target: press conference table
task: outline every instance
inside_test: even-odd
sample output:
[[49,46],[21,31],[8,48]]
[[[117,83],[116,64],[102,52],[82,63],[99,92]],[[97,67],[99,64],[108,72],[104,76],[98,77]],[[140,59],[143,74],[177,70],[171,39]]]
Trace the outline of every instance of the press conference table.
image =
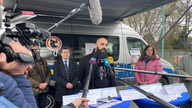
[[[143,99],[135,100],[134,101],[137,105],[139,108],[165,108],[165,107],[156,102],[153,101],[146,98]],[[177,100],[173,100],[168,103],[170,103],[178,107],[179,107],[183,104],[189,101],[190,99],[190,95],[186,92],[181,94],[182,97],[178,97]]]

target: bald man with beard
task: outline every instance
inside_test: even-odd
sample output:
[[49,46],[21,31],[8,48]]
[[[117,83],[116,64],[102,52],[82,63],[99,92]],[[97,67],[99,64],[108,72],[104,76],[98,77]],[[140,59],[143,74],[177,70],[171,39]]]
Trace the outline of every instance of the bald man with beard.
[[[89,71],[88,73],[89,70],[89,66],[90,67],[89,61],[91,57],[95,57],[95,55],[97,60],[102,59],[104,59],[108,57],[108,56],[112,56],[107,52],[108,41],[104,38],[100,38],[96,41],[95,48],[91,54],[85,56],[80,60],[79,64],[78,73],[79,79],[81,83],[83,86],[84,89],[86,81]],[[105,72],[101,79],[100,73],[98,72],[99,68],[98,64],[96,64],[92,67],[92,71],[89,87],[89,89],[103,88],[108,87],[114,87],[116,84],[115,78],[110,76],[108,76]],[[107,71],[110,71],[108,70],[107,69],[106,67],[106,70]]]

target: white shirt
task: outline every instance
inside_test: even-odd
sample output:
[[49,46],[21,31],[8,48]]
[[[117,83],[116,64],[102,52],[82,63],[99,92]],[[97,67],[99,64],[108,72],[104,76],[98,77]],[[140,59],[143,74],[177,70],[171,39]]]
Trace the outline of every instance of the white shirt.
[[67,66],[69,69],[69,59],[66,60],[62,59],[65,66],[65,61],[67,61]]

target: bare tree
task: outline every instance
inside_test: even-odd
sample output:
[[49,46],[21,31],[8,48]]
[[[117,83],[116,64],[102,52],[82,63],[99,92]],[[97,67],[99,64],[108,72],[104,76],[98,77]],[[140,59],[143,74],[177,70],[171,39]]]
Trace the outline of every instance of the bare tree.
[[[131,27],[142,36],[151,36],[154,38],[148,38],[150,37],[146,38],[149,39],[149,40],[145,40],[149,43],[154,43],[154,41],[158,41],[161,38],[162,34],[162,7],[158,7],[158,8],[153,9],[149,11],[129,17],[124,19],[123,22]],[[174,3],[167,4],[165,7],[165,20],[164,18],[165,24],[165,32],[168,31],[171,26],[176,22],[180,15],[179,13],[178,15],[178,2],[172,2]],[[170,48],[171,44],[173,41],[172,37],[173,38],[176,38],[175,33],[178,33],[176,32],[180,31],[180,26],[176,26],[168,35],[170,36],[167,36],[169,42],[166,41],[166,48]],[[153,40],[150,39],[155,39]]]

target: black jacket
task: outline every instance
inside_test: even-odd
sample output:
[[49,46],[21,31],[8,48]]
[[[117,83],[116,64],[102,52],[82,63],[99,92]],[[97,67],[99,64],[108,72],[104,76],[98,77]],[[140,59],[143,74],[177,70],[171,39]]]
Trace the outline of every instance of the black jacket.
[[[94,49],[93,52],[90,54],[86,56],[85,56],[80,60],[79,65],[78,72],[78,76],[80,81],[83,86],[83,88],[84,88],[88,74],[89,68],[90,66],[89,61],[91,57],[94,57]],[[97,80],[96,82],[97,76],[97,64],[93,66],[92,71],[90,82],[89,87],[89,89],[93,89],[97,88],[97,83],[96,85]],[[108,81],[108,87],[114,87],[116,84],[115,78],[108,75],[107,77]]]
[[67,89],[66,86],[67,82],[68,84],[67,77],[67,73],[65,69],[65,66],[62,59],[60,58],[59,60],[54,63],[54,78],[56,82],[55,85],[55,91],[56,89],[55,96],[55,101],[62,102],[62,96],[65,95],[69,95],[79,92],[78,83],[78,78],[77,71],[78,73],[77,66],[77,62],[73,61],[74,60],[69,59],[69,81],[72,85],[73,83],[73,89]]

